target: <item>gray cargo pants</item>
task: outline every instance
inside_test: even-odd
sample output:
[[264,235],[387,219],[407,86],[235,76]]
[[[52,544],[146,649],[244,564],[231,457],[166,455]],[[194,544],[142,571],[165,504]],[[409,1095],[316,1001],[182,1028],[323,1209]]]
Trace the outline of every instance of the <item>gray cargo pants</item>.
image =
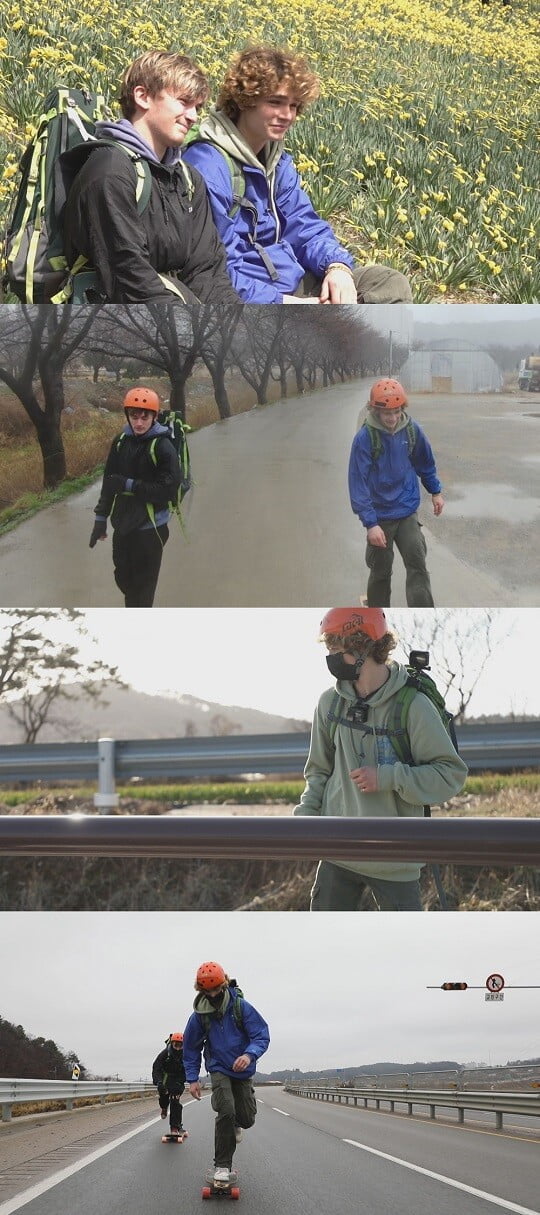
[[426,565],[427,548],[421,525],[416,513],[407,517],[399,520],[381,520],[378,524],[385,533],[387,544],[385,548],[375,546],[368,542],[366,548],[366,562],[370,571],[367,587],[367,604],[371,607],[390,607],[391,581],[395,543],[402,557],[406,570],[406,601],[408,607],[434,607],[429,574]]
[[[408,280],[402,273],[384,265],[373,264],[368,266],[354,268],[353,277],[357,292],[357,303],[386,304],[412,302],[412,293]],[[313,297],[319,295],[323,280],[308,270],[304,276],[294,294],[301,297]]]
[[215,1167],[231,1168],[233,1156],[236,1148],[235,1127],[237,1126],[247,1129],[253,1126],[256,1118],[256,1102],[252,1079],[234,1079],[225,1074],[217,1072],[211,1074],[212,1093],[211,1104],[217,1116],[215,1126]]
[[362,896],[366,888],[370,889],[379,911],[422,911],[419,881],[393,881],[366,876],[324,860],[319,863],[311,896],[310,911],[357,911]]

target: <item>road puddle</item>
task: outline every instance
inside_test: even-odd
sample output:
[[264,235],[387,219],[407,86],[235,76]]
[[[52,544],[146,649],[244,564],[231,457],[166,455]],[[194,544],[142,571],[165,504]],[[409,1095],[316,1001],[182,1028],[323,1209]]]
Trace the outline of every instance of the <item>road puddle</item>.
[[447,517],[488,518],[499,519],[512,524],[531,523],[537,520],[540,515],[540,501],[534,498],[522,496],[514,486],[490,483],[473,485],[454,484],[451,491],[459,496],[459,500],[446,502],[444,512]]

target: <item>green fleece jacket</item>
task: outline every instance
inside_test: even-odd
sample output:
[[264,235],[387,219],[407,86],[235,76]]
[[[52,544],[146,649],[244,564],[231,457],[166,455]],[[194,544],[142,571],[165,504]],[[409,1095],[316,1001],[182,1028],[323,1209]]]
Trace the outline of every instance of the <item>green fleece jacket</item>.
[[[309,754],[304,774],[307,782],[300,803],[294,810],[294,815],[320,815],[342,817],[422,817],[424,804],[440,804],[462,790],[468,769],[455,750],[437,710],[424,694],[418,693],[411,702],[407,720],[407,729],[414,767],[400,762],[388,735],[374,732],[387,726],[390,704],[397,691],[405,684],[408,674],[406,667],[391,662],[388,681],[370,697],[367,721],[354,729],[340,722],[332,739],[328,717],[337,691],[342,699],[339,715],[344,718],[348,706],[355,703],[357,695],[352,682],[340,681],[321,695],[314,717]],[[336,861],[338,865],[363,875],[396,881],[412,881],[418,878],[422,864],[360,861]],[[357,767],[377,767],[378,791],[371,794],[362,793],[351,779],[350,772]]]

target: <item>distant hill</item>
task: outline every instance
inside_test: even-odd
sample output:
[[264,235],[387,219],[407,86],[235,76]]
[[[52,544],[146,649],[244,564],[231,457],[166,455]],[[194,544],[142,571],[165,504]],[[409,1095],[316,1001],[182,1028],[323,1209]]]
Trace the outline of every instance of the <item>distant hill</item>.
[[74,1064],[80,1065],[81,1080],[86,1077],[86,1069],[72,1052],[64,1053],[54,1041],[28,1035],[21,1025],[16,1026],[0,1016],[0,1075],[7,1077],[34,1079],[71,1079]]
[[[254,734],[307,731],[311,723],[270,714],[246,707],[230,706],[202,700],[188,694],[177,697],[154,696],[136,691],[129,687],[122,689],[104,682],[103,689],[106,703],[97,703],[82,692],[71,702],[60,702],[38,737],[38,742],[64,741],[93,741],[102,735],[122,739],[167,738],[229,734]],[[3,704],[0,708],[0,737],[3,743],[14,743],[22,741],[21,729],[9,715]]]
[[[303,1071],[296,1069],[281,1070],[266,1074],[258,1069],[256,1075],[260,1084],[269,1081],[281,1083],[319,1079],[329,1079],[336,1085],[351,1081],[360,1076],[368,1075],[401,1074],[405,1073],[467,1070],[467,1066],[454,1060],[425,1061],[416,1061],[412,1063],[397,1063],[385,1061],[367,1065],[363,1064],[335,1069],[318,1069]],[[538,1063],[538,1059],[510,1060],[505,1066],[533,1066]]]

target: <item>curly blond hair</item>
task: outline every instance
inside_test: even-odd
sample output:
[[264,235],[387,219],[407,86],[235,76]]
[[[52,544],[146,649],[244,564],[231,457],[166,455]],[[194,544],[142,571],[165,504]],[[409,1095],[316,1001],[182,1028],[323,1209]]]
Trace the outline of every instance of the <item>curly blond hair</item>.
[[147,52],[137,58],[124,72],[121,83],[119,101],[123,116],[130,121],[136,110],[136,103],[134,97],[134,89],[139,86],[144,87],[152,98],[162,91],[172,91],[181,93],[196,105],[204,104],[210,95],[210,88],[207,80],[199,67],[189,57],[173,52],[156,50]]
[[390,654],[397,644],[397,640],[391,632],[387,632],[382,637],[375,641],[361,631],[347,634],[346,638],[339,634],[324,633],[319,640],[323,642],[329,650],[345,651],[357,657],[370,656],[377,664],[386,664]]
[[216,108],[223,111],[233,121],[237,119],[241,111],[252,108],[259,102],[275,94],[284,87],[295,98],[299,115],[304,108],[319,96],[320,88],[318,77],[313,73],[302,56],[287,50],[261,45],[247,48],[236,55],[229,66],[217,97]]

